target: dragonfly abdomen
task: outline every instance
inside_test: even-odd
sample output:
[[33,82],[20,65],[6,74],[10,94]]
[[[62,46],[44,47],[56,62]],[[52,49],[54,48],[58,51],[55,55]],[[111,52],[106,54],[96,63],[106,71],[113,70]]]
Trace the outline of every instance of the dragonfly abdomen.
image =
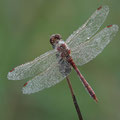
[[77,67],[74,62],[72,58],[71,57],[68,61],[77,73],[80,78],[80,79],[85,87],[92,98],[97,102],[98,101],[96,96],[95,93],[92,88],[82,75]]

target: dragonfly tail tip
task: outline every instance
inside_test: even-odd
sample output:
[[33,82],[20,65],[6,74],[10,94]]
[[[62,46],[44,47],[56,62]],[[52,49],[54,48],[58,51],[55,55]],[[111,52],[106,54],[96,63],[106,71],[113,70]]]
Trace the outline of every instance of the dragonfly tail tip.
[[98,100],[96,96],[95,95],[94,99],[96,102],[97,104],[98,102]]
[[97,98],[95,99],[96,103],[98,103],[98,99]]
[[92,96],[93,98],[96,102],[97,104],[98,102],[98,100],[95,94]]

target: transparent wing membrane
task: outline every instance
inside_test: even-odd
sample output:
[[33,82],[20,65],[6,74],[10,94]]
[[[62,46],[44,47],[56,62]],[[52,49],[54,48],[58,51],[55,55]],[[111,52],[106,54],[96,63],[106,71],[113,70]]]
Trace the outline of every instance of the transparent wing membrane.
[[87,40],[88,39],[90,39],[99,29],[105,20],[109,12],[109,7],[107,6],[103,6],[99,8],[93,13],[93,14],[82,27],[80,27],[77,31],[73,32],[73,33],[66,41],[66,42],[71,49],[75,49],[73,48],[77,46],[81,43]]
[[100,53],[102,52],[102,51],[106,46],[112,39],[116,34],[118,32],[118,28],[120,28],[116,25],[111,25],[109,26],[108,26],[101,31],[92,38],[89,40],[83,43],[82,42],[79,46],[75,46],[77,47],[71,51],[72,56],[74,60],[77,65],[81,65],[85,64],[94,58]]
[[28,81],[27,85],[25,87],[24,86],[22,90],[24,94],[29,94],[37,92],[42,90],[46,88],[48,88],[58,83],[64,79],[66,77],[62,75],[59,71],[59,64],[53,64],[55,65],[50,65],[52,66],[47,69],[47,70],[40,74],[34,77],[32,80]]
[[55,50],[50,50],[52,51],[49,51],[46,53],[36,58],[32,61],[21,65],[13,69],[13,71],[9,72],[7,77],[9,78],[7,79],[14,80],[19,80],[31,77],[33,77],[39,74],[44,71],[48,68],[50,67],[50,65],[55,63],[56,62],[57,62],[56,58],[56,54]]

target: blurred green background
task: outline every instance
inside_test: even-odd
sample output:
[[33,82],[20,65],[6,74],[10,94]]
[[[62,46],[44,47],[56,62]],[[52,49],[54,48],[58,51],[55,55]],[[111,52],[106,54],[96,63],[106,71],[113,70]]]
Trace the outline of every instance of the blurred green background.
[[[52,33],[57,33],[61,34],[64,40],[75,30],[85,22],[97,8],[101,5],[109,5],[110,9],[110,13],[107,19],[102,27],[103,28],[107,25],[114,23],[120,25],[120,0],[33,0],[0,0],[0,120],[78,120],[77,116],[72,100],[70,92],[65,80],[55,86],[37,93],[29,95],[22,95],[21,89],[26,80],[18,81],[11,81],[7,80],[7,73],[13,68],[21,64],[32,60],[36,57],[51,49],[51,45],[49,43],[49,39]],[[84,120],[120,120],[120,62],[120,31],[118,33],[112,42],[105,48],[103,52],[92,61],[85,65],[79,68],[81,72],[89,82],[95,91],[99,101],[97,105],[86,92],[75,72],[73,70],[70,76],[73,87],[78,100]]]

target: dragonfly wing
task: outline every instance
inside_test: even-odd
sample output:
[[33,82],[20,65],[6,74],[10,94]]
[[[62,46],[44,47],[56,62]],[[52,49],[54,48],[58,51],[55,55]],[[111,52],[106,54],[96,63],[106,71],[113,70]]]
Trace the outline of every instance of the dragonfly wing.
[[24,88],[23,86],[22,92],[23,90],[23,94],[29,94],[37,92],[42,90],[46,88],[48,88],[58,83],[64,79],[66,77],[62,75],[59,71],[59,69],[60,65],[56,63],[56,64],[51,65],[47,70],[42,73],[41,73],[33,78],[32,80],[28,81],[26,86]]
[[40,73],[44,71],[49,67],[50,67],[50,65],[55,63],[57,61],[56,58],[56,51],[54,50],[50,50],[52,51],[49,51],[42,55],[36,58],[32,61],[21,65],[15,68],[11,71],[9,72],[7,77],[9,78],[7,79],[14,80],[19,80],[31,77],[33,77]]
[[119,27],[116,25],[111,25],[109,26],[108,26],[101,31],[92,38],[89,40],[83,43],[82,43],[74,49],[71,52],[73,58],[77,65],[82,65],[88,62],[94,58],[100,53],[102,52],[102,51],[106,46],[112,39],[116,34],[118,31]]
[[105,20],[109,12],[109,7],[107,6],[102,6],[96,10],[92,15],[86,22],[86,23],[71,35],[70,35],[66,41],[66,42],[71,49],[79,45],[81,45],[79,44],[86,41],[86,40],[91,38],[99,29]]

